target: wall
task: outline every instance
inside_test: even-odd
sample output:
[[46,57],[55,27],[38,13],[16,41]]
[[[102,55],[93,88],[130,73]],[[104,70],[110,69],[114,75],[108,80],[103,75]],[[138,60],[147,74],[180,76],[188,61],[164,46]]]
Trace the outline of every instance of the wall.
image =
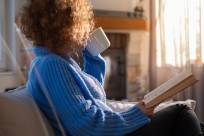
[[[136,6],[133,6],[138,4],[136,3],[140,0],[91,0],[91,4],[92,3],[94,8],[97,9],[101,9],[121,11],[133,11],[134,7]],[[150,0],[144,0],[143,3],[143,5],[145,10],[145,14],[149,19],[149,8]],[[21,7],[23,3],[25,3],[26,0],[15,0],[16,2],[16,13],[18,12]]]
[[[112,10],[115,11],[133,11],[135,6],[135,4],[136,6],[139,0],[91,0],[91,2],[93,5],[94,9]],[[150,19],[149,15],[150,17],[150,0],[143,0],[143,5],[145,12],[145,16],[148,20]]]

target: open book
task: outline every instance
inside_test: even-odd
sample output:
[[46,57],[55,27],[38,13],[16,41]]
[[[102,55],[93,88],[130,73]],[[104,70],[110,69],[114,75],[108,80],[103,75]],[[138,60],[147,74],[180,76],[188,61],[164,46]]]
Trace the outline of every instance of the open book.
[[151,107],[157,105],[162,102],[170,98],[180,92],[192,85],[198,81],[192,73],[191,71],[183,71],[183,72],[177,75],[161,85],[144,96],[144,102],[146,106],[147,107]]

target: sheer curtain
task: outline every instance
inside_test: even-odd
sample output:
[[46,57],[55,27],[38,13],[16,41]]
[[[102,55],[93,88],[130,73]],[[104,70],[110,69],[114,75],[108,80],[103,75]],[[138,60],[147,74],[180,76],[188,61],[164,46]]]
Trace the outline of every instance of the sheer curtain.
[[152,37],[153,47],[151,47],[152,52],[151,57],[151,67],[152,79],[151,86],[155,87],[159,85],[167,80],[173,76],[186,69],[191,69],[196,76],[199,81],[197,84],[188,89],[184,92],[176,96],[176,99],[180,100],[189,99],[193,99],[197,101],[197,106],[196,111],[200,119],[204,122],[204,40],[204,0],[153,0],[152,5],[153,14],[152,21],[152,32],[153,36]]

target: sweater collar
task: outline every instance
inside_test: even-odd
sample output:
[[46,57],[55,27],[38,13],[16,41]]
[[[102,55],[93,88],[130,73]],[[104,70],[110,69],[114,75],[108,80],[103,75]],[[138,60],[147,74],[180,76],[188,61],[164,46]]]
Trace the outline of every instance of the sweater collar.
[[33,52],[34,52],[36,56],[41,56],[46,55],[51,53],[51,52],[48,48],[44,46],[38,46],[40,45],[36,46],[33,48]]
[[[42,56],[50,54],[52,54],[52,53],[48,48],[44,46],[38,46],[40,45],[33,47],[33,52],[34,52],[36,56]],[[65,56],[61,56],[62,58],[68,61],[76,68],[80,70],[81,70],[80,67],[74,59],[68,55],[63,55]]]

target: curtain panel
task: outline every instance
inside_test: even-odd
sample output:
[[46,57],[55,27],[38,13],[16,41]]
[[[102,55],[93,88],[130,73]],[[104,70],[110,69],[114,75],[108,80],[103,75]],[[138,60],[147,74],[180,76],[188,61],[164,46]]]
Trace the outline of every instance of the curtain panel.
[[191,69],[193,73],[199,81],[199,82],[185,91],[176,96],[175,99],[179,100],[192,99],[196,100],[197,104],[196,111],[200,119],[204,122],[204,58],[204,0],[153,0],[151,4],[152,6],[152,37],[151,42],[152,42],[150,59],[150,73],[151,75],[150,86],[152,89],[166,81],[180,72],[184,70]]

